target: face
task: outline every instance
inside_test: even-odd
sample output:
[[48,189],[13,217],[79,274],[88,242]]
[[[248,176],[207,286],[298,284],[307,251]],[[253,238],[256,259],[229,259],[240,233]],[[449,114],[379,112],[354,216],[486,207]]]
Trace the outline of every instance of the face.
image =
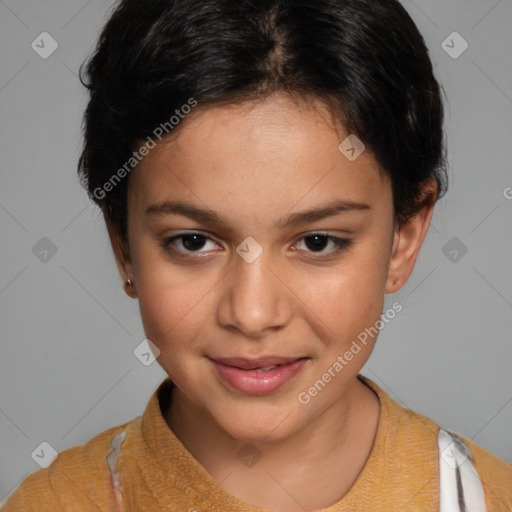
[[[257,442],[287,438],[315,421],[322,413],[339,403],[370,355],[376,340],[371,338],[337,373],[332,367],[366,328],[375,325],[382,312],[385,292],[397,291],[396,278],[404,282],[410,273],[430,216],[405,228],[402,244],[394,225],[392,191],[388,178],[382,175],[369,149],[352,162],[337,148],[348,134],[332,120],[327,107],[318,99],[305,104],[282,94],[263,101],[196,110],[183,121],[178,135],[171,140],[159,143],[138,165],[130,177],[128,201],[128,223],[129,247],[122,258],[116,253],[123,276],[133,279],[146,335],[160,350],[158,361],[178,387],[174,399],[192,408],[236,440]],[[331,368],[331,380],[314,396],[306,392]]]

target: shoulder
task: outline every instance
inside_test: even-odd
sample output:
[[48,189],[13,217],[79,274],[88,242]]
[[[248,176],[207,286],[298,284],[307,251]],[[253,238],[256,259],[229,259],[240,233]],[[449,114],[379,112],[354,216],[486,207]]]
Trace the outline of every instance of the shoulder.
[[512,465],[501,459],[495,456],[485,449],[466,438],[458,436],[469,449],[471,454],[470,458],[482,482],[484,489],[489,510],[504,510],[508,511],[512,510]]
[[[386,456],[394,455],[401,460],[406,453],[408,472],[403,473],[409,475],[411,467],[420,467],[427,476],[431,477],[436,487],[439,477],[439,459],[438,436],[442,427],[431,419],[399,404],[375,383],[366,377],[362,377],[363,382],[376,392],[384,410],[384,417],[387,425],[382,425],[385,435]],[[485,492],[485,497],[488,511],[512,511],[512,466],[463,436],[451,431],[451,435],[463,443],[469,450],[469,458],[481,481]],[[395,481],[403,477],[398,473],[389,477]]]
[[62,451],[48,468],[41,469],[30,475],[24,479],[2,508],[2,512],[42,512],[46,511],[57,512],[69,512],[89,510],[109,511],[114,510],[114,500],[112,488],[111,475],[107,458],[113,451],[112,440],[122,432],[126,432],[132,442],[139,436],[141,416],[129,422],[106,430],[95,436],[85,443]]
[[[512,465],[492,454],[488,451],[462,435],[449,430],[451,436],[466,446],[468,458],[481,481],[484,491],[488,510],[493,511],[503,510],[508,512],[512,511]],[[425,453],[428,449],[434,451],[437,467],[439,472],[439,455],[438,436],[440,431],[443,427],[427,417],[397,405],[399,428],[404,435],[414,440],[415,445],[419,444],[425,447]]]

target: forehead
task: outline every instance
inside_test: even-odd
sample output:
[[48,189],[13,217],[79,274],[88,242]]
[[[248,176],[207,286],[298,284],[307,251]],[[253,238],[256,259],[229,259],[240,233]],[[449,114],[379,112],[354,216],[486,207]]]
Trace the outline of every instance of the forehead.
[[366,200],[387,185],[376,161],[370,151],[366,149],[355,161],[350,161],[338,147],[349,134],[333,114],[332,109],[320,100],[301,101],[284,94],[278,94],[263,100],[203,108],[197,107],[168,139],[163,139],[138,165],[132,173],[130,186],[131,200],[144,209],[155,202],[186,196],[210,204],[212,195],[232,204],[237,197],[241,204],[262,208],[279,200],[290,207],[300,200],[316,201],[325,199],[326,193],[334,199],[337,192],[348,199],[355,201]]

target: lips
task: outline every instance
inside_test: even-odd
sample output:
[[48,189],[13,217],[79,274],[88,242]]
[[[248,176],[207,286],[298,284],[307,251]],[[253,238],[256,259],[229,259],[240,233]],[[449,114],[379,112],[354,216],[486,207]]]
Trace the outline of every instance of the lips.
[[261,369],[278,366],[289,364],[302,358],[294,358],[276,357],[270,356],[272,357],[266,357],[250,360],[252,359],[238,358],[215,358],[214,361],[229,366],[245,370]]
[[225,384],[234,389],[245,394],[256,395],[260,395],[270,393],[276,391],[283,386],[297,374],[304,366],[309,358],[297,358],[277,357],[272,356],[255,359],[237,358],[222,358],[210,359],[218,375]]

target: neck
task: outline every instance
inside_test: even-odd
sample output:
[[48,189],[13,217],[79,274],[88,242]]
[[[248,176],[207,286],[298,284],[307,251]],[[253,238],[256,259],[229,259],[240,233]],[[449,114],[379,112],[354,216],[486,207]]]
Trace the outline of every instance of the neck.
[[245,469],[238,457],[245,444],[229,436],[212,419],[197,408],[177,387],[173,388],[171,405],[165,415],[167,423],[181,442],[206,470],[223,488],[243,501],[259,507],[282,511],[309,510],[324,508],[338,501],[346,494],[361,472],[370,454],[377,430],[380,408],[378,396],[358,379],[354,379],[335,403],[301,430],[279,442],[257,444],[254,454],[261,454],[261,459],[254,465]]

